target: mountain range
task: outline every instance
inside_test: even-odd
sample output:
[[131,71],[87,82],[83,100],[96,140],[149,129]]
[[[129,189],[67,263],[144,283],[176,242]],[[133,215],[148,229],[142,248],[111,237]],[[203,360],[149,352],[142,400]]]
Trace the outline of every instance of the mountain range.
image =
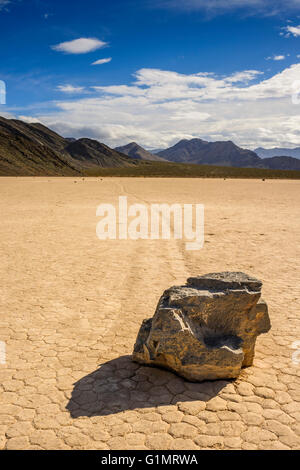
[[300,147],[292,148],[275,148],[267,149],[260,147],[256,149],[255,148],[255,152],[259,157],[264,158],[277,157],[281,157],[283,156],[296,158],[300,159]]
[[231,141],[210,142],[195,138],[190,140],[184,139],[168,149],[162,150],[157,154],[153,154],[134,142],[124,146],[112,149],[99,141],[87,138],[76,139],[63,137],[40,123],[33,123],[29,124],[22,121],[0,117],[0,176],[35,176],[53,176],[58,175],[65,176],[80,175],[86,170],[96,168],[113,168],[136,167],[144,162],[148,165],[170,162],[206,165],[225,166],[267,169],[294,170],[300,170],[300,160],[292,157],[282,156],[261,159],[254,151],[240,148]]
[[295,158],[282,156],[262,159],[253,151],[245,149],[239,147],[231,141],[224,141],[210,142],[195,138],[190,140],[182,140],[173,146],[165,150],[159,152],[158,155],[170,161],[177,162],[181,162],[197,164],[202,164],[224,166],[273,169],[290,170],[300,170],[300,160]]

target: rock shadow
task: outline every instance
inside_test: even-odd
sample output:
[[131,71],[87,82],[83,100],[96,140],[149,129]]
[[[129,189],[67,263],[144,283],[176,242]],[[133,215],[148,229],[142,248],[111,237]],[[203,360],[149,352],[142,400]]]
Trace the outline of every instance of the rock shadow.
[[189,382],[171,372],[161,369],[147,366],[143,366],[133,362],[131,356],[127,355],[114,359],[103,364],[95,371],[76,382],[70,399],[66,407],[72,418],[111,415],[122,411],[159,406],[173,405],[179,402],[185,402],[197,400],[207,401],[216,396],[228,384],[233,382],[233,380],[208,381],[200,383]]

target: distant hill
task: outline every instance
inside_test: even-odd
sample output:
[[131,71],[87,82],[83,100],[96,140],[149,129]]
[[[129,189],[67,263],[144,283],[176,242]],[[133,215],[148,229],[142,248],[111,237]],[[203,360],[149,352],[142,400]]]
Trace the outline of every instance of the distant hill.
[[0,175],[5,176],[15,176],[19,175],[26,176],[42,175],[51,176],[68,176],[81,174],[83,169],[94,166],[103,167],[133,166],[137,163],[127,156],[113,150],[97,141],[90,139],[84,139],[74,140],[66,139],[43,125],[38,123],[28,124],[22,121],[15,120],[11,120],[0,117]]
[[255,148],[255,152],[259,157],[264,158],[279,157],[284,156],[296,158],[300,159],[300,147],[294,148],[275,148],[267,149],[260,147],[256,149]]
[[135,142],[133,142],[123,146],[115,148],[116,151],[121,152],[132,158],[140,160],[159,161],[164,161],[164,159],[163,158],[153,154],[146,150]]
[[283,170],[300,170],[300,159],[290,157],[282,156],[283,157],[278,156],[278,157],[267,158],[263,159],[263,163],[265,168]]
[[214,165],[242,167],[262,167],[261,160],[253,151],[242,149],[230,141],[210,142],[195,138],[190,140],[182,140],[175,145],[159,153],[158,155],[170,161],[179,162]]

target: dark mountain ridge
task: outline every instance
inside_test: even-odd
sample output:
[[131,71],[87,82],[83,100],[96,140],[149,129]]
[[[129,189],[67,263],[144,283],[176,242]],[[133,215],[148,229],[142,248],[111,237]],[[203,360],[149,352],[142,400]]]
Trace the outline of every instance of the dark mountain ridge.
[[126,166],[134,164],[134,163],[129,157],[122,153],[112,149],[105,145],[95,140],[90,139],[86,138],[82,138],[68,144],[65,149],[73,158],[85,164],[85,166],[116,167],[121,166]]
[[168,149],[161,151],[158,155],[170,161],[201,164],[207,164],[225,166],[248,167],[260,167],[261,163],[261,159],[252,151],[240,148],[231,141],[224,141],[210,142],[195,138],[190,140],[183,139],[176,144]]
[[27,176],[32,176],[36,175],[43,176],[54,176],[58,175],[63,176],[80,175],[85,168],[95,166],[109,167],[128,166],[136,165],[136,161],[120,153],[113,150],[97,141],[90,139],[81,139],[73,141],[64,138],[40,123],[35,123],[29,124],[22,121],[0,117],[0,175],[7,176],[14,176],[18,175]]
[[284,156],[280,156],[276,157],[268,158],[263,159],[263,163],[265,168],[271,169],[286,170],[300,170],[300,159]]
[[276,157],[268,159],[262,159],[253,151],[239,147],[231,141],[224,141],[210,142],[197,138],[189,140],[183,139],[173,146],[157,154],[169,161],[180,163],[185,163],[206,165],[229,166],[243,168],[257,168],[274,169],[299,170],[299,160],[289,157],[280,157],[280,160]]
[[[47,175],[51,176],[60,175],[65,175],[67,176],[79,174],[80,172],[79,168],[70,156],[64,152],[57,150],[60,146],[59,139],[55,145],[54,141],[45,143],[49,139],[40,128],[36,129],[35,125],[31,125],[15,120],[10,120],[0,117],[0,175],[14,176],[19,175],[29,176],[34,175]],[[49,140],[51,141],[50,135]]]

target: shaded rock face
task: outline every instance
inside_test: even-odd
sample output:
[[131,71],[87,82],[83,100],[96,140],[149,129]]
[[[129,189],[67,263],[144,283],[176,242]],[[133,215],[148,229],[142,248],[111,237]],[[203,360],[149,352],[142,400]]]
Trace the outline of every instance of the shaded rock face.
[[133,360],[140,363],[167,368],[191,381],[199,381],[235,378],[239,375],[241,368],[251,366],[253,362],[257,335],[268,332],[271,328],[267,305],[261,298],[261,281],[239,272],[224,272],[189,278],[185,286],[172,287],[164,292],[159,302],[153,318],[144,320],[141,327],[134,347]]

